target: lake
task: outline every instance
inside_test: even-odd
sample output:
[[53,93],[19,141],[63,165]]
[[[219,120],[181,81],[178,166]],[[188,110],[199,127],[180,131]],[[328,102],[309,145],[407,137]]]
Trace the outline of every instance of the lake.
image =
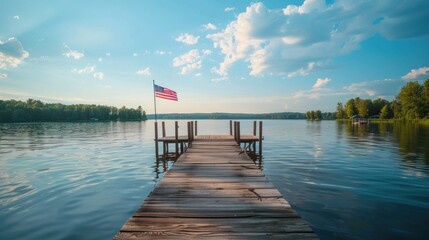
[[[309,222],[321,239],[427,239],[429,234],[428,224],[429,220],[429,127],[411,123],[372,123],[368,125],[355,125],[333,121],[310,122],[303,120],[264,120],[264,145],[261,166],[263,171],[301,216]],[[0,124],[0,239],[111,239],[114,235],[141,204],[172,163],[168,162],[165,166],[156,164],[154,150],[154,132],[153,121],[140,122],[47,123]],[[198,120],[198,134],[229,134],[229,122],[222,120]],[[241,120],[241,134],[252,133],[252,121]],[[167,132],[172,135],[174,121],[166,121]],[[186,132],[186,121],[179,121],[181,134]]]

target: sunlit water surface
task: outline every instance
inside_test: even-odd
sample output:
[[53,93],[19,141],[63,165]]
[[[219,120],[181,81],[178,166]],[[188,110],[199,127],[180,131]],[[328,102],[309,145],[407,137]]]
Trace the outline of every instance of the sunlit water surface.
[[[264,148],[262,165],[263,171],[304,219],[309,222],[322,239],[427,239],[429,234],[429,128],[415,124],[391,124],[381,123],[357,126],[333,121],[311,122],[300,120],[264,121]],[[0,239],[111,239],[144,200],[172,163],[157,165],[154,158],[153,121],[122,123],[64,123],[0,124]],[[198,124],[198,134],[229,134],[228,121],[200,120]],[[252,121],[242,121],[242,134],[251,133]],[[173,122],[167,120],[167,133],[172,134]],[[180,121],[180,132],[185,133],[186,122]]]

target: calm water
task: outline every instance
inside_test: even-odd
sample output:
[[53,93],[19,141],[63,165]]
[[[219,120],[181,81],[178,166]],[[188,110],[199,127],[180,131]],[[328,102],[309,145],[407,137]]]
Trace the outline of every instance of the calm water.
[[[295,208],[312,226],[322,239],[428,239],[429,232],[429,128],[411,124],[372,124],[368,126],[353,126],[332,121],[316,122],[280,120],[276,121],[264,121],[264,158],[262,164],[263,171]],[[156,166],[154,158],[153,133],[153,121],[140,123],[53,123],[31,124],[0,124],[0,239],[111,239],[124,223],[132,214],[162,177],[162,172],[170,166]],[[199,134],[228,134],[228,121],[207,120],[198,122]],[[251,121],[242,121],[242,133],[251,133]],[[167,129],[172,131],[173,121],[167,123]],[[185,132],[185,122],[181,122],[180,131]]]

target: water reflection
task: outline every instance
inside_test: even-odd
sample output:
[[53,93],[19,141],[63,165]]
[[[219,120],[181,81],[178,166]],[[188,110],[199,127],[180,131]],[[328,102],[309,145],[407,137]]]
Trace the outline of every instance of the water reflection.
[[391,123],[385,122],[372,122],[369,124],[352,124],[349,122],[337,122],[337,136],[343,136],[343,128],[349,137],[345,138],[352,144],[355,144],[361,146],[365,146],[365,143],[372,142],[374,141],[376,144],[386,142],[393,142],[396,146],[398,156],[402,156],[402,161],[410,163],[420,163],[429,164],[429,127],[415,122],[400,121],[402,122],[395,122]]

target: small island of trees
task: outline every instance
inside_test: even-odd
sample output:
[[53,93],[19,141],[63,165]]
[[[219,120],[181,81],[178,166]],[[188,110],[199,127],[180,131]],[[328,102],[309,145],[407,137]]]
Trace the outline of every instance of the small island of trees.
[[123,108],[118,108],[111,106],[95,105],[81,104],[65,105],[58,103],[44,103],[39,100],[29,99],[26,102],[14,100],[0,100],[0,122],[6,123],[19,122],[38,122],[85,121],[143,121],[147,119],[145,112],[140,105],[137,109],[122,107]]

